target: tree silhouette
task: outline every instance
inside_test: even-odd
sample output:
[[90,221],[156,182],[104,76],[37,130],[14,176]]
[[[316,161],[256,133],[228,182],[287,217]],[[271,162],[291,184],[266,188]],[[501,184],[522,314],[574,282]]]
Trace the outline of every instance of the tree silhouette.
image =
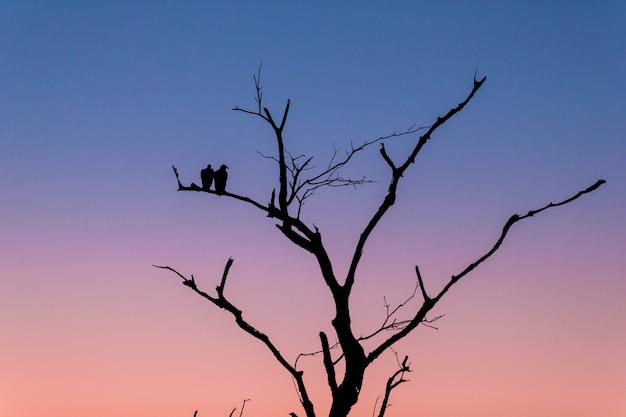
[[[523,214],[513,214],[504,225],[491,248],[455,275],[440,290],[433,292],[427,291],[419,267],[415,266],[417,285],[412,295],[394,309],[387,305],[386,319],[374,332],[364,335],[355,336],[351,322],[350,298],[365,245],[381,220],[395,203],[399,183],[404,179],[403,174],[415,163],[416,157],[437,130],[464,109],[483,85],[487,77],[477,79],[475,73],[471,90],[460,103],[435,120],[430,126],[414,127],[354,145],[344,154],[335,151],[330,163],[319,172],[311,174],[311,158],[303,155],[294,156],[286,149],[283,133],[290,109],[290,99],[286,104],[281,118],[277,121],[268,108],[264,108],[260,67],[254,76],[256,109],[252,110],[236,107],[232,110],[257,117],[271,128],[275,136],[277,151],[275,156],[261,155],[278,163],[278,195],[276,200],[276,188],[268,192],[271,196],[265,204],[227,190],[216,191],[191,185],[187,187],[181,183],[177,168],[173,167],[180,191],[201,191],[229,197],[254,206],[276,221],[276,226],[287,239],[313,256],[317,262],[320,275],[334,300],[334,317],[331,322],[335,341],[332,345],[324,332],[319,332],[320,350],[313,353],[321,356],[332,401],[328,417],[346,417],[358,400],[366,369],[385,352],[392,350],[394,345],[421,325],[431,326],[438,317],[428,319],[427,315],[450,289],[460,280],[493,255],[501,246],[513,225],[549,209],[567,204],[600,187],[605,181],[600,179],[592,185],[559,202],[547,204]],[[300,218],[303,202],[322,187],[356,186],[370,181],[365,178],[350,178],[341,175],[341,169],[353,160],[356,155],[378,143],[379,153],[389,168],[389,184],[387,193],[363,229],[353,251],[347,274],[341,278],[337,276],[320,232],[316,226],[307,224]],[[250,324],[242,315],[242,311],[226,297],[225,288],[233,259],[226,262],[220,282],[212,295],[198,288],[193,276],[187,277],[170,266],[155,266],[172,272],[182,279],[183,284],[218,307],[229,312],[243,331],[262,342],[278,362],[291,376],[295,382],[304,414],[308,417],[316,417],[316,412],[303,377],[304,372],[296,367],[299,355],[292,364],[268,335]],[[404,377],[411,370],[407,355],[402,361],[398,360],[398,369],[389,377],[378,412],[378,417],[383,417],[388,406],[391,393],[400,384],[407,381]],[[385,142],[401,136],[415,136],[414,146],[402,160],[394,161],[385,149]],[[397,313],[404,305],[415,297],[418,287],[422,302],[417,312],[407,319],[399,319]],[[363,344],[365,340],[379,340],[367,353]]]

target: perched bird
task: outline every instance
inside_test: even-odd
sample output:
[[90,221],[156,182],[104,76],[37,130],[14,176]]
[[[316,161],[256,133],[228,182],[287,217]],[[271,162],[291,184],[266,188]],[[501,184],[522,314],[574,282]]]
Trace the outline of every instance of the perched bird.
[[206,168],[202,169],[200,175],[201,175],[202,187],[205,191],[209,190],[212,184],[214,177],[214,170],[212,169],[210,164],[208,164]]
[[223,164],[218,170],[214,172],[215,190],[217,194],[221,194],[225,193],[228,174],[226,170],[228,167]]

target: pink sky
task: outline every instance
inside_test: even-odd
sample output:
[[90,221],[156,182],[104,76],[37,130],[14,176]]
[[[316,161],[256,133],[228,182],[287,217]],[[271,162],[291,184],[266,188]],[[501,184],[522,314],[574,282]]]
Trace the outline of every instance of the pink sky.
[[[235,105],[254,108],[252,74],[263,60],[264,100],[278,114],[288,97],[293,101],[284,137],[292,152],[313,155],[321,168],[333,151],[418,124],[427,126],[466,96],[475,70],[489,79],[468,107],[434,136],[400,185],[398,201],[366,246],[352,301],[355,333],[368,333],[384,319],[383,296],[395,306],[414,290],[416,263],[431,294],[491,247],[508,217],[563,199],[603,178],[608,184],[572,203],[515,225],[501,250],[448,293],[432,314],[445,314],[435,329],[421,328],[396,346],[399,357],[409,355],[413,373],[394,391],[386,417],[546,417],[626,416],[626,287],[626,180],[624,136],[625,8],[619,3],[528,6],[376,6],[284,5],[240,7],[133,3],[115,6],[16,2],[0,5],[0,194],[0,417],[193,416],[226,416],[246,398],[245,417],[303,415],[290,377],[259,342],[241,333],[229,315],[192,293],[177,277],[150,265],[169,265],[194,278],[206,292],[214,291],[228,257],[235,258],[226,292],[256,327],[271,336],[288,360],[319,349],[318,331],[331,332],[332,301],[311,257],[285,240],[264,213],[223,196],[178,192],[170,166],[175,163],[185,181],[199,181],[199,170],[208,163],[230,165],[229,190],[265,202],[275,186],[275,166],[255,152],[274,153],[271,131],[257,119],[231,110]],[[386,190],[388,171],[375,147],[355,161],[353,171],[378,181],[355,189],[322,190],[304,206],[303,220],[319,227],[339,275],[344,274],[355,242]],[[391,351],[370,369],[353,417],[370,417],[387,379],[398,367]],[[329,395],[320,357],[299,360],[320,417],[328,411]],[[410,142],[403,138],[387,144],[392,157],[400,158]],[[406,307],[406,317],[420,306],[417,300]]]

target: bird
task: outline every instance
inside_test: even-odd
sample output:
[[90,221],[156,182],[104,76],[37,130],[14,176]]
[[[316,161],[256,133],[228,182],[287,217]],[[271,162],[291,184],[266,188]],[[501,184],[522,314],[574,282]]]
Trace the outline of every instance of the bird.
[[209,163],[206,168],[202,169],[200,174],[201,176],[202,186],[203,190],[208,191],[210,188],[214,178],[214,171]]
[[216,193],[221,195],[225,192],[228,175],[226,169],[228,168],[226,165],[222,164],[218,170],[214,172],[214,176],[215,188]]

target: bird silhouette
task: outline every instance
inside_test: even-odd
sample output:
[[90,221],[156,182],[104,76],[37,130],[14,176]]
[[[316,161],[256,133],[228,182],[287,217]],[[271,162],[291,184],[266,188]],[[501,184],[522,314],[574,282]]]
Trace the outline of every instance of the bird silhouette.
[[215,191],[220,195],[224,193],[226,189],[226,185],[228,176],[226,169],[228,168],[226,165],[222,164],[220,168],[216,171],[214,173]]
[[206,168],[202,169],[200,174],[201,176],[202,186],[203,190],[208,191],[210,188],[214,179],[214,170],[212,169],[210,164],[208,164]]

